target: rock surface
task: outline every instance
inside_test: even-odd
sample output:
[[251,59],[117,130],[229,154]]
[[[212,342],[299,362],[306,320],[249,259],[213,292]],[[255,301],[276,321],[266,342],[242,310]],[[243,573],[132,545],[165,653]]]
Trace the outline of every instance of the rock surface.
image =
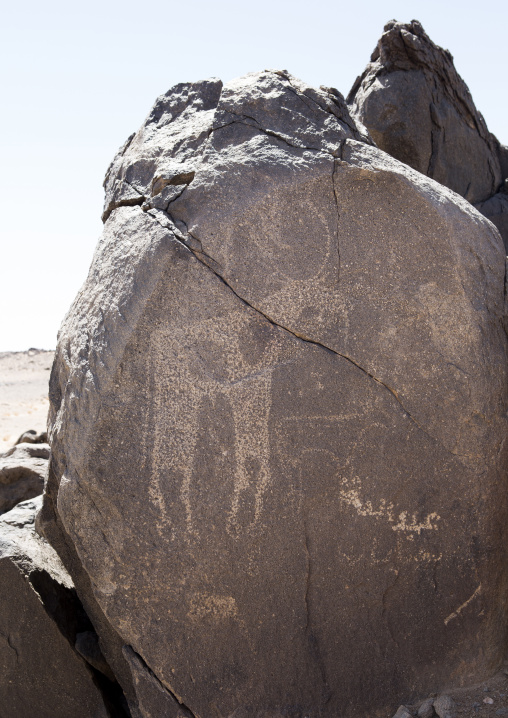
[[109,713],[91,672],[71,646],[80,621],[86,620],[73,589],[72,582],[54,550],[34,532],[34,513],[40,505],[41,499],[22,503],[0,518],[0,713],[3,718],[107,718]]
[[437,697],[434,701],[433,706],[438,718],[456,718],[455,711],[455,704],[452,698],[448,695],[444,694]]
[[506,180],[504,185],[502,191],[496,194],[484,202],[477,205],[477,209],[491,221],[498,229],[504,242],[507,255],[508,253],[508,180]]
[[87,280],[62,326],[50,387],[52,460],[40,526],[64,558],[101,640],[105,656],[136,708],[148,717],[164,710],[243,718],[284,715],[356,718],[388,714],[398,703],[442,689],[452,675],[456,685],[487,676],[500,661],[506,646],[506,553],[505,472],[507,345],[503,329],[504,251],[498,233],[468,202],[376,149],[353,122],[340,95],[334,90],[312,90],[283,72],[263,72],[223,85],[218,80],[177,86],[158,100],[142,128],[120,151],[106,175],[105,227]]
[[353,113],[368,129],[377,145],[394,157],[452,189],[472,203],[484,202],[497,192],[503,179],[501,168],[499,143],[489,131],[482,116],[476,108],[466,85],[455,69],[451,53],[433,44],[418,21],[405,24],[394,21],[388,23],[365,71],[357,80],[348,97]]
[[93,630],[86,630],[76,634],[75,646],[76,651],[92,666],[101,673],[106,676],[109,680],[114,681],[115,677],[110,668],[105,660],[101,650],[98,635]]
[[419,707],[417,713],[417,718],[432,718],[435,714],[433,704],[434,700],[431,698],[424,701]]
[[411,713],[405,706],[401,705],[393,716],[393,718],[413,718]]
[[508,254],[508,150],[489,132],[482,116],[476,108],[466,85],[455,69],[451,54],[434,44],[417,21],[406,24],[391,21],[387,25],[366,69],[355,83],[348,97],[353,116],[365,125],[379,147],[394,157],[459,193],[476,206],[499,230]]
[[41,443],[19,443],[0,456],[0,514],[9,511],[17,504],[42,494],[44,487],[44,481],[47,474],[49,455],[49,445]]
[[505,181],[508,177],[508,147],[500,144],[498,149],[502,176]]
[[135,688],[137,704],[137,711],[141,718],[193,718],[191,713],[186,707],[181,705],[176,698],[157,678],[141,658],[134,652],[130,646],[124,646],[123,653],[130,667]]

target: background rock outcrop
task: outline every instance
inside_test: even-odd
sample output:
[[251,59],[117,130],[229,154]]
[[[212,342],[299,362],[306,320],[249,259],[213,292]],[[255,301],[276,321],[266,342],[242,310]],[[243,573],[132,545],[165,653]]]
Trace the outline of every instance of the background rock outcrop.
[[[445,687],[482,679],[498,666],[506,647],[506,469],[507,347],[503,324],[505,253],[497,231],[464,199],[374,147],[335,89],[311,89],[285,73],[266,71],[223,85],[218,80],[178,85],[158,100],[143,126],[121,149],[106,175],[105,227],[87,280],[62,326],[50,385],[52,458],[39,527],[62,556],[98,634],[106,658],[133,706],[143,717],[159,714],[249,718],[280,715],[361,718]],[[487,197],[501,171],[493,158],[469,198]]]
[[483,118],[476,108],[466,85],[455,69],[451,54],[433,43],[417,20],[407,24],[392,21],[387,24],[367,67],[355,83],[348,96],[352,114],[366,126],[378,147],[394,157],[452,189],[472,203],[499,228],[508,250],[508,212],[505,194],[498,194],[508,173],[506,150],[489,131]]

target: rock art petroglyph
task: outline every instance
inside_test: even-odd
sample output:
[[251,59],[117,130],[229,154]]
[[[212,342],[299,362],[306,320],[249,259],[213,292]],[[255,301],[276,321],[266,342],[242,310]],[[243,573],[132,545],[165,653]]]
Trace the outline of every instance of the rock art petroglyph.
[[[488,678],[500,666],[507,647],[507,361],[505,251],[501,236],[506,153],[485,127],[447,53],[433,45],[417,22],[406,26],[390,22],[371,63],[350,96],[350,109],[337,89],[309,87],[285,71],[266,70],[226,83],[216,79],[176,85],[158,99],[142,126],[119,150],[105,176],[104,228],[87,279],[63,322],[50,380],[49,465],[41,511],[29,520],[59,554],[82,605],[83,621],[62,644],[97,715],[184,718],[358,718],[393,715],[431,714],[449,711],[447,691]],[[5,626],[0,632],[0,658],[14,676],[22,642]],[[36,602],[34,584],[4,555],[3,567],[16,575],[18,593]],[[398,123],[398,136],[383,109],[388,93],[391,105],[412,117],[418,109],[420,124]],[[471,162],[458,163],[442,137],[452,132],[471,149]],[[26,436],[15,452],[34,458],[41,449]],[[40,619],[62,643],[45,598]]]

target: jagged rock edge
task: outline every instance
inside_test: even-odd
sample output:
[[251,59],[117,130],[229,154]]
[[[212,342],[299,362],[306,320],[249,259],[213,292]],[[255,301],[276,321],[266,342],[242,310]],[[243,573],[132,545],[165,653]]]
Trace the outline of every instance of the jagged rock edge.
[[[345,97],[343,98],[345,117],[335,112],[328,106],[322,105],[305,91],[301,91],[294,87],[291,81],[291,76],[286,71],[269,70],[265,71],[277,75],[287,81],[287,89],[309,108],[311,103],[321,111],[334,117],[343,130],[349,129],[355,140],[376,146],[370,137],[364,137],[352,120]],[[339,156],[326,148],[310,147],[303,145],[292,144],[288,138],[272,130],[262,127],[256,118],[246,115],[240,115],[226,110],[226,114],[239,118],[230,122],[211,127],[202,145],[204,148],[212,133],[223,128],[236,123],[254,127],[259,131],[280,140],[289,146],[295,149],[327,153],[334,157]],[[148,199],[138,189],[125,179],[120,180],[128,185],[137,193],[138,197],[122,199],[117,202],[113,202],[103,211],[102,220],[104,224],[114,210],[123,206],[136,206],[141,205]],[[123,156],[137,133],[132,133],[124,144],[118,151],[116,156]],[[340,108],[339,104],[335,102],[334,95],[330,88],[319,88],[330,97],[330,102]],[[114,162],[114,159],[108,168],[103,184],[105,186]],[[343,142],[342,140],[339,144],[339,152]],[[222,87],[217,106],[222,95]],[[253,124],[243,120],[252,120]]]
[[[356,126],[350,124],[345,119],[340,117],[329,108],[321,105],[313,98],[304,91],[300,92],[294,86],[291,82],[291,76],[289,74],[276,73],[285,78],[289,85],[288,89],[306,104],[309,106],[302,98],[303,97],[316,105],[323,111],[333,116],[340,122],[345,124],[351,131],[355,137],[356,140],[361,136]],[[345,98],[344,99],[344,108],[348,114],[348,119],[351,119]],[[333,97],[333,94],[329,88],[320,88],[325,92]]]
[[[325,148],[315,147],[311,147],[304,145],[292,144],[288,138],[272,130],[262,127],[254,117],[247,115],[239,115],[232,112],[227,112],[231,116],[237,118],[223,124],[211,127],[203,144],[203,147],[214,132],[218,131],[234,124],[241,124],[251,127],[268,136],[277,139],[293,149],[328,154],[335,158],[339,157],[343,143],[343,141],[339,142],[339,149],[335,152]],[[143,194],[127,180],[124,179],[121,181],[130,186],[138,195],[137,197],[122,199],[116,201],[112,201],[102,215],[103,224],[107,221],[114,210],[125,206],[129,207],[138,206],[142,206],[149,198]],[[326,111],[319,106],[317,102],[315,103],[322,111]],[[336,117],[330,110],[329,112],[332,116]]]
[[[299,150],[308,151],[323,152],[335,157],[334,153],[324,148],[314,147],[310,147],[303,145],[292,144],[286,137],[266,128],[263,128],[255,118],[248,115],[238,115],[232,112],[228,112],[229,115],[240,118],[219,126],[212,127],[209,133],[208,137],[214,132],[228,126],[235,124],[241,124],[252,127],[262,133],[275,138],[283,142],[291,148]],[[243,120],[251,120],[252,122],[247,122]]]

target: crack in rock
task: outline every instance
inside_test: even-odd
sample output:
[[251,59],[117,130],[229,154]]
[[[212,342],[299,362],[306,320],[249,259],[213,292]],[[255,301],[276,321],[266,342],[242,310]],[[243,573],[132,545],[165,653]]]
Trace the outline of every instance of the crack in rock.
[[[171,231],[175,239],[194,255],[196,259],[216,275],[241,302],[262,316],[270,323],[304,342],[321,348],[345,360],[354,366],[375,382],[384,388],[395,400],[409,420],[425,435],[440,446],[448,453],[454,456],[461,456],[444,446],[441,442],[424,428],[405,406],[394,389],[362,366],[351,357],[330,347],[323,343],[306,336],[281,324],[260,309],[249,302],[233,288],[217,269],[220,265],[202,250],[193,249],[191,245],[184,234],[178,230],[174,218],[167,212],[162,212],[167,222],[160,222],[152,212],[148,213],[162,226]],[[202,246],[202,242],[186,229],[186,233]]]
[[[122,649],[123,654],[131,668],[143,717],[155,715],[166,715],[170,718],[198,718],[176,693],[161,681],[142,657],[127,643]],[[161,705],[161,698],[164,704]]]

